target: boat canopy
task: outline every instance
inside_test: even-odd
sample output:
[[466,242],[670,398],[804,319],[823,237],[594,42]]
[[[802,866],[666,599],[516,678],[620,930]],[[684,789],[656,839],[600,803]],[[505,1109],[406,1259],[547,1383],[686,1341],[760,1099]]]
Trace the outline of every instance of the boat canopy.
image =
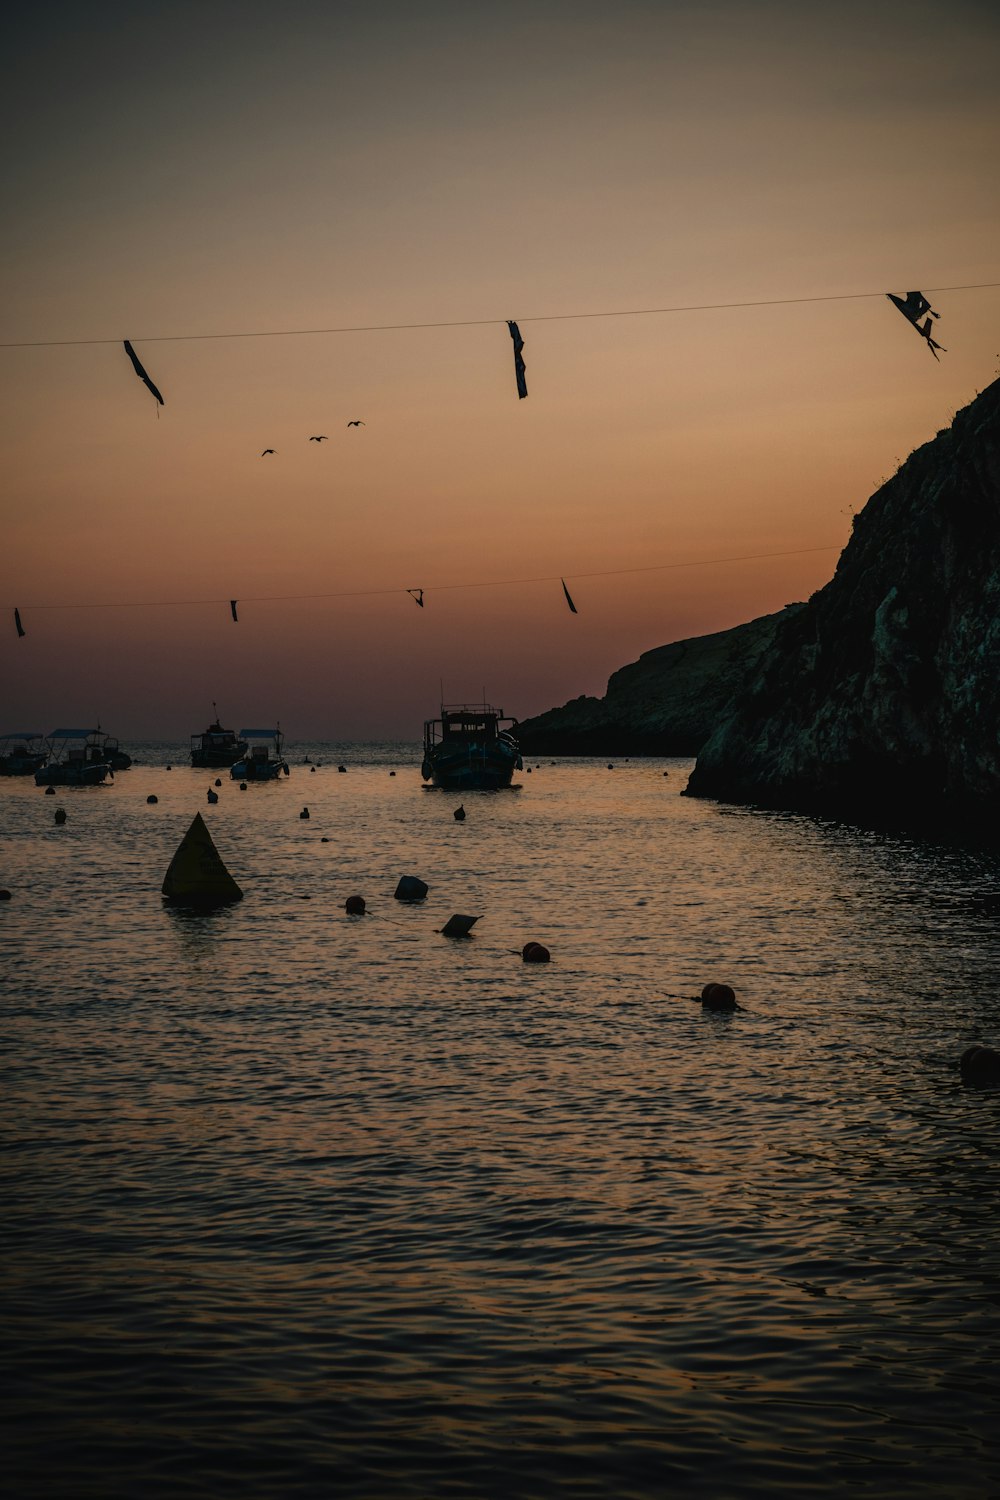
[[249,738],[275,738],[279,732],[277,728],[244,728],[239,731],[240,737]]
[[43,733],[39,731],[20,731],[0,734],[0,742],[8,740],[29,741],[35,739],[40,739],[45,737]]
[[48,738],[53,739],[85,738],[97,732],[92,728],[87,729],[69,728],[59,728],[52,730]]

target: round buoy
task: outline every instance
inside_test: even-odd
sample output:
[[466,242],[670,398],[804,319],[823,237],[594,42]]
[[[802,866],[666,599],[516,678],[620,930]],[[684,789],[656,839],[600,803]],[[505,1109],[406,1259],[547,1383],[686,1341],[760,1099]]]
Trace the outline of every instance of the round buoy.
[[146,802],[150,805],[158,803],[158,798],[152,794],[147,797]]
[[247,790],[247,783],[244,781],[239,784],[239,790],[243,791]]
[[57,825],[61,825],[65,824],[67,817],[66,811],[61,808],[57,808],[54,813],[54,820]]
[[396,773],[393,769],[389,773],[390,778],[391,777],[395,777]]
[[314,774],[316,769],[316,767],[314,766],[310,766],[310,774]]
[[352,895],[347,898],[345,902],[345,910],[348,914],[357,915],[364,915],[366,911],[366,904],[364,898],[359,895]]
[[460,805],[457,809],[454,810],[453,816],[456,821],[461,821],[465,819],[466,815],[464,805]]
[[662,775],[664,776],[662,777],[666,777],[669,775],[668,771],[663,771]]
[[613,763],[608,763],[607,768],[608,770],[614,769],[614,767]]
[[310,817],[310,813],[308,807],[303,807],[299,815],[299,819],[307,819]]
[[738,1008],[736,1002],[734,990],[726,984],[710,983],[705,985],[701,993],[701,1001],[704,1008],[714,1011],[732,1011]]
[[55,795],[55,787],[51,785],[47,787],[46,786],[45,795]]
[[217,778],[214,783],[215,787],[220,788],[222,785],[222,780]]
[[167,764],[165,768],[168,771],[172,771],[172,766],[171,764]]
[[0,888],[0,901],[8,901],[12,899],[12,894],[7,888]]
[[550,951],[535,940],[526,944],[522,950],[522,958],[524,962],[539,963],[550,962]]
[[337,769],[339,773],[346,773],[347,768],[343,765],[338,765]]
[[959,1064],[961,1075],[965,1082],[976,1084],[1000,1083],[1000,1052],[992,1048],[977,1045],[969,1047],[961,1056]]
[[210,805],[218,804],[219,798],[217,793],[210,788],[207,793],[207,800]]
[[325,836],[321,838],[321,842],[327,843],[330,841],[328,837]]

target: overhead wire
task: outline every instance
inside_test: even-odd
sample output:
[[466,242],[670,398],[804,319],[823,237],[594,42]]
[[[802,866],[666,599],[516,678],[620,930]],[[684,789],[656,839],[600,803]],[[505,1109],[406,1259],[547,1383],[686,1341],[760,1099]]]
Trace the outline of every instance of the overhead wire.
[[[508,323],[506,318],[493,318],[336,326],[323,328],[245,330],[217,333],[188,333],[135,336],[134,343],[202,341],[314,336],[397,331],[419,331],[486,326]],[[678,313],[733,310],[870,299],[886,296],[885,291],[874,291],[698,304],[681,304],[661,307],[536,314],[519,317],[518,322],[545,322],[666,315]],[[0,349],[12,349],[90,346],[120,344],[121,337],[0,342]],[[931,294],[998,288],[1000,282],[992,282],[925,288]]]

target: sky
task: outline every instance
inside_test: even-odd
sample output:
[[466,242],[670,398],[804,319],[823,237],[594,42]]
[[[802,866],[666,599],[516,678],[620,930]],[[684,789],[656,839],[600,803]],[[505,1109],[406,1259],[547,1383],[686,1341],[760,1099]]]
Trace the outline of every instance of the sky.
[[[856,512],[884,479],[1000,373],[1000,287],[945,291],[999,282],[1000,13],[986,4],[589,3],[221,3],[71,4],[20,5],[6,26],[3,63],[2,413],[5,480],[0,533],[0,732],[98,722],[122,740],[185,739],[218,712],[231,728],[276,722],[294,740],[416,739],[441,702],[490,700],[520,719],[604,687],[612,671],[664,642],[729,627],[807,597],[830,578]],[[940,363],[881,293],[924,289],[939,313]],[[508,318],[521,327],[529,396],[517,399]],[[128,337],[165,399],[162,411],[134,374],[120,342]]]

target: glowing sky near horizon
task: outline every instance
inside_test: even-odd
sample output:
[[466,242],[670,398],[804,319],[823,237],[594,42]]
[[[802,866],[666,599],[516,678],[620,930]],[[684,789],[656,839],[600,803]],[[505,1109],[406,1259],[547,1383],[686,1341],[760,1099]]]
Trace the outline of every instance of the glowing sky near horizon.
[[[0,580],[2,713],[12,729],[95,719],[121,738],[183,738],[206,723],[215,699],[229,724],[281,721],[290,738],[415,738],[440,699],[490,698],[521,718],[604,686],[611,671],[661,643],[733,625],[807,596],[830,577],[852,517],[882,480],[998,374],[1000,289],[939,294],[940,365],[884,298],[593,320],[532,321],[564,314],[1000,282],[996,178],[1000,17],[987,5],[595,4],[523,4],[175,4],[26,7],[7,25],[2,342],[130,338],[167,401],[159,416],[118,343],[0,350],[5,489]],[[479,319],[481,326],[284,338],[152,342],[153,336]],[[340,594],[356,597],[241,604],[238,626],[223,606],[112,608],[138,602]],[[530,396],[517,401],[507,317],[520,321]],[[832,550],[706,567],[674,564],[819,547]],[[455,587],[565,575],[580,613],[568,612],[558,582]],[[423,611],[404,593],[425,588]]]

